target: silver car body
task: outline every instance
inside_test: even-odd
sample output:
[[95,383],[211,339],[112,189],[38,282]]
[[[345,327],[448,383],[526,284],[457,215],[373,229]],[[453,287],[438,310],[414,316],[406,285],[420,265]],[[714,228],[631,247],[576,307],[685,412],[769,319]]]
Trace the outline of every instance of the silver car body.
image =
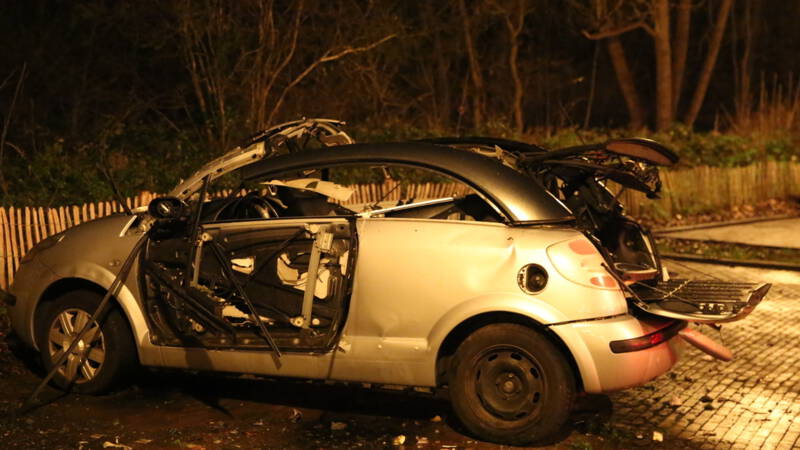
[[[398,385],[434,387],[442,382],[437,377],[437,365],[441,351],[454,331],[482,317],[513,317],[538,328],[563,349],[587,392],[605,392],[641,384],[663,373],[677,361],[679,339],[673,339],[642,350],[614,354],[608,343],[644,336],[666,326],[667,321],[634,318],[620,286],[600,287],[576,283],[563,275],[565,264],[584,264],[579,258],[556,267],[547,250],[557,245],[588,238],[570,226],[550,226],[545,222],[524,227],[534,213],[517,204],[510,192],[501,193],[490,202],[517,223],[460,222],[361,215],[355,219],[359,247],[347,317],[335,350],[323,353],[284,353],[279,360],[269,351],[228,349],[222,350],[154,345],[145,315],[136,264],[116,297],[134,332],[140,362],[147,366],[180,368]],[[39,303],[57,290],[89,283],[108,290],[123,261],[143,232],[136,217],[117,215],[72,228],[36,250],[18,272],[11,292],[18,300],[10,310],[14,329],[23,341],[36,348],[34,323]],[[219,175],[253,162],[268,166],[262,142],[237,150],[209,165],[175,189],[174,195],[189,199],[209,173]],[[207,232],[234,227],[265,228],[293,225],[347,222],[337,218],[293,218],[206,225]],[[535,294],[523,292],[516,279],[521,268],[532,263],[539,264],[551,275],[545,289]]]
[[[278,365],[268,352],[171,347],[152,344],[141,303],[135,268],[116,297],[133,328],[142,365],[416,386],[436,386],[437,353],[448,334],[461,324],[482,314],[510,313],[531,319],[553,333],[571,353],[586,392],[603,392],[641,384],[667,371],[677,361],[676,339],[645,350],[616,354],[611,352],[608,342],[643,336],[664,325],[639,320],[628,313],[628,305],[621,290],[584,287],[559,276],[546,254],[547,246],[584,236],[572,230],[513,228],[503,224],[391,218],[360,218],[357,225],[360,248],[348,318],[336,351],[323,354],[285,354]],[[33,332],[36,307],[47,289],[65,280],[85,280],[108,290],[124,256],[131,250],[138,236],[122,233],[132,219],[123,215],[92,222],[68,231],[58,247],[44,251],[19,271],[11,293],[19,299],[11,312],[13,327],[24,341],[35,347]],[[521,292],[515,276],[520,267],[533,262],[539,263],[553,275],[545,290],[534,296]],[[420,262],[419,254],[436,255]],[[255,226],[244,221],[233,226]],[[285,226],[285,221],[268,225]]]

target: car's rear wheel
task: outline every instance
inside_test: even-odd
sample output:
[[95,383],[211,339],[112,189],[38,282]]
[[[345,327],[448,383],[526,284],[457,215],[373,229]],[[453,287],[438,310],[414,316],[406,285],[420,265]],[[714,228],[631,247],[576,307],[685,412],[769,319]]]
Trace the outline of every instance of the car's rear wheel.
[[[59,367],[52,380],[57,387],[82,393],[95,394],[106,392],[120,385],[137,365],[136,349],[132,333],[127,321],[118,308],[112,306],[104,316],[91,323],[88,330]],[[46,306],[37,321],[37,341],[45,369],[49,372],[62,354],[67,350],[83,328],[90,321],[102,298],[101,294],[86,290],[77,290],[65,294]]]
[[475,331],[462,342],[454,356],[450,380],[450,395],[453,408],[466,428],[480,438],[488,441],[516,445],[547,442],[557,436],[564,426],[569,417],[576,391],[573,373],[563,355],[546,337],[530,328],[517,324],[503,323],[488,325]]

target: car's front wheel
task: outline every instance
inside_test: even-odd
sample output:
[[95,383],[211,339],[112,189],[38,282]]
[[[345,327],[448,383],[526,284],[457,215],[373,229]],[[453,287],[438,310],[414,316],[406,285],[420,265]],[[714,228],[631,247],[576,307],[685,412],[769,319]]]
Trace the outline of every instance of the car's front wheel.
[[[137,365],[137,358],[135,345],[129,324],[118,308],[112,307],[103,316],[91,323],[86,333],[60,365],[52,380],[57,387],[82,393],[93,394],[103,393],[119,385]],[[37,321],[37,342],[45,369],[49,372],[60,357],[67,350],[83,328],[91,319],[102,299],[101,295],[95,292],[86,290],[77,290],[65,294],[46,306]]]
[[519,445],[546,442],[557,436],[568,420],[576,390],[573,372],[561,352],[546,337],[532,329],[518,324],[503,323],[484,326],[467,337],[458,348],[455,354],[449,383],[451,400],[454,410],[466,428],[480,438],[492,442]]

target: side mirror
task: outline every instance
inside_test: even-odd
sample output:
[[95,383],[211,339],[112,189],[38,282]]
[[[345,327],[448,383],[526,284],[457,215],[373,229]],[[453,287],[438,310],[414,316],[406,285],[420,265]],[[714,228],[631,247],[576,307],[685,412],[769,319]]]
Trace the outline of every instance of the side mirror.
[[151,201],[148,207],[149,214],[155,218],[160,219],[177,219],[185,215],[188,208],[185,202],[175,197],[160,197]]

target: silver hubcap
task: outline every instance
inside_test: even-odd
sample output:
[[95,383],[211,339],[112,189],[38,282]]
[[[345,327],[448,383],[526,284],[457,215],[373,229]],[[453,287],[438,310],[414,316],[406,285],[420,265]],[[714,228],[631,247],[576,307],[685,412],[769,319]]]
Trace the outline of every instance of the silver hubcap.
[[[76,383],[84,383],[94,378],[102,367],[105,357],[105,343],[103,334],[97,322],[93,322],[82,338],[76,345],[58,369],[58,373],[68,380],[72,380]],[[85,310],[72,308],[61,312],[51,324],[49,331],[48,347],[51,361],[55,362],[67,350],[91,317]]]

